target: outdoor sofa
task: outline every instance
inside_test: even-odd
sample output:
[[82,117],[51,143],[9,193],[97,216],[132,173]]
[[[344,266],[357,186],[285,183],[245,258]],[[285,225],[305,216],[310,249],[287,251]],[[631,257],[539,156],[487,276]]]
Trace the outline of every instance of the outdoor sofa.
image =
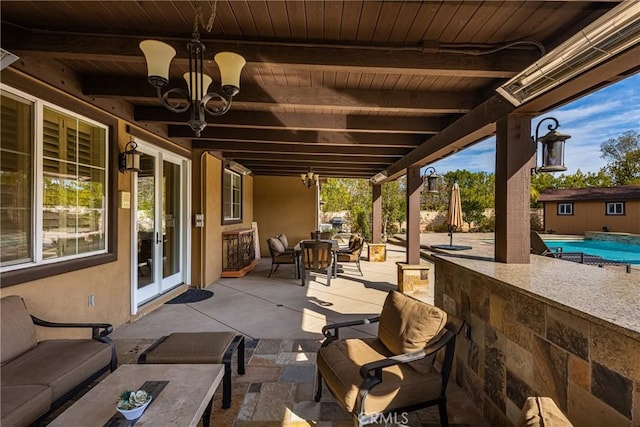
[[[59,407],[76,393],[106,372],[115,370],[117,366],[115,347],[107,335],[113,330],[110,324],[78,323],[55,323],[42,320],[30,315],[21,296],[8,296],[0,299],[1,326],[0,365],[1,425],[5,427],[22,426],[28,425],[37,421]],[[91,330],[91,338],[81,339],[51,339],[38,342],[36,338],[36,326],[63,328],[86,328]]]

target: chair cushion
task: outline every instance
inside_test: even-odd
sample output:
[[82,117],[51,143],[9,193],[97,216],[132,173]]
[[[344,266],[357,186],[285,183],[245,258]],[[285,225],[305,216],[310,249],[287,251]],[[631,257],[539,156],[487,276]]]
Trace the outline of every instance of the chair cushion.
[[[383,359],[393,355],[377,338],[369,339],[355,339],[337,340],[319,350],[317,360],[318,367],[326,384],[341,405],[349,412],[353,411],[359,388],[364,380],[359,374],[360,367],[367,363]],[[374,413],[415,404],[436,398],[440,395],[442,382],[440,374],[436,371],[432,370],[426,374],[420,373],[405,364],[388,367],[383,369],[383,382],[372,389],[366,400],[364,409],[366,413]]]
[[550,397],[528,397],[524,404],[516,427],[573,427],[570,422]]
[[0,424],[4,427],[19,427],[31,424],[50,409],[52,398],[51,388],[45,385],[24,385],[6,386],[2,385],[0,392],[1,400],[0,404],[1,412],[1,417]]
[[23,300],[20,296],[14,295],[5,297],[0,300],[0,313],[1,317],[0,334],[2,338],[2,344],[0,347],[0,354],[1,366],[23,353],[36,346],[37,342],[34,325]]
[[[447,314],[443,310],[408,296],[396,291],[391,291],[385,300],[380,318],[378,337],[387,348],[394,354],[400,354],[419,351],[425,348],[428,342],[442,334],[447,321]],[[433,357],[410,363],[412,367],[421,372],[428,372],[431,368]]]
[[268,239],[268,243],[276,253],[281,253],[285,252],[285,248],[279,238],[275,237],[273,237]]
[[112,350],[112,346],[94,339],[58,339],[41,341],[35,348],[29,350],[20,357],[9,362],[2,367],[1,387],[28,384],[47,384],[51,387],[52,399],[56,400],[103,368],[110,365]]
[[289,247],[288,239],[284,233],[281,233],[281,234],[277,236],[277,238],[282,244],[285,250]]

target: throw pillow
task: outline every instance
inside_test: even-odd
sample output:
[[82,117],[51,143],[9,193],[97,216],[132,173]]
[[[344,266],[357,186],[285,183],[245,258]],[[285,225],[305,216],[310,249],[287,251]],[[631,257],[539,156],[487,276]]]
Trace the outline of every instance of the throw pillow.
[[280,240],[285,249],[289,247],[288,240],[285,234],[283,233],[282,233],[276,237]]

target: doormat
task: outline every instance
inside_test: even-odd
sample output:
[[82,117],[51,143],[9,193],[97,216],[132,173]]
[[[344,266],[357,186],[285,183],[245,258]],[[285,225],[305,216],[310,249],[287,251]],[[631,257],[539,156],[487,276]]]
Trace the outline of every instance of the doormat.
[[175,304],[192,303],[202,301],[212,297],[214,294],[212,291],[199,289],[188,289],[187,291],[165,303],[166,304]]

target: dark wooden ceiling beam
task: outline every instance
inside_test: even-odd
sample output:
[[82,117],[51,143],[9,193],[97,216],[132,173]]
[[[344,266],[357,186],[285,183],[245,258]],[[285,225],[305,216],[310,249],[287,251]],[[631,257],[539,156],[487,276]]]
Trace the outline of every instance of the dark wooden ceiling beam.
[[[406,46],[393,46],[371,49],[358,45],[324,46],[320,45],[312,47],[294,43],[280,44],[275,41],[261,42],[216,40],[201,38],[208,52],[231,50],[240,54],[247,60],[247,66],[295,68],[304,71],[346,71],[375,73],[380,72],[402,75],[475,77],[480,78],[510,78],[540,57],[539,51],[531,49],[507,49],[485,55],[469,55],[469,48],[461,49],[457,52],[439,52],[439,45],[434,42],[424,50],[420,45]],[[143,37],[123,36],[81,35],[50,32],[27,31],[3,22],[2,29],[3,48],[19,54],[31,53],[56,59],[106,61],[144,63],[144,57],[138,46]],[[173,61],[186,64],[188,59],[186,44],[189,39],[162,39],[175,48],[177,53]]]
[[[234,104],[249,107],[268,104],[277,104],[292,107],[308,107],[334,109],[347,109],[359,111],[383,111],[432,114],[466,113],[472,109],[475,103],[476,95],[457,92],[376,90],[337,89],[322,87],[247,86],[243,86],[233,101]],[[157,99],[157,91],[143,78],[133,78],[122,76],[104,76],[92,75],[83,77],[83,95],[99,97],[124,97],[133,102]]]
[[390,165],[399,158],[396,156],[378,157],[373,157],[365,155],[357,156],[351,156],[331,154],[301,154],[279,153],[252,153],[229,150],[221,151],[222,157],[234,160],[239,159],[258,159],[267,162],[267,161],[280,159],[284,160],[300,162],[316,162],[320,164],[347,164],[358,163],[363,164],[372,163],[386,163]]
[[378,147],[415,148],[426,139],[426,135],[404,134],[391,134],[387,133],[381,134],[353,133],[341,132],[270,130],[226,128],[212,128],[208,127],[203,130],[199,138],[195,138],[193,130],[186,126],[173,126],[169,126],[168,135],[172,138],[192,138],[193,147],[207,148],[207,142],[212,141],[231,143],[230,142],[278,143],[291,144],[300,144],[340,146]]
[[[232,111],[209,121],[208,128],[277,129],[317,131],[347,131],[352,132],[395,133],[436,134],[444,127],[444,120],[440,117],[399,117],[356,115],[325,115],[251,111]],[[163,107],[136,106],[134,115],[136,122],[159,122],[171,125],[185,125],[189,119],[189,113],[174,113]]]
[[[367,173],[348,171],[340,171],[336,170],[331,172],[330,174],[321,174],[319,179],[326,178],[343,178],[364,179],[368,179],[371,173]],[[253,175],[258,176],[298,176],[302,173],[305,173],[306,171],[297,172],[299,171],[281,170],[276,171],[265,169],[260,169],[258,170],[252,171]]]
[[[262,161],[258,159],[243,159],[240,163],[250,169],[269,169],[273,171],[282,169],[299,170],[299,174],[309,170],[309,163],[304,163],[297,161],[293,161],[278,159],[271,159],[267,161]],[[373,163],[361,164],[357,163],[347,164],[334,164],[323,162],[317,162],[313,164],[313,170],[323,174],[329,171],[340,171],[344,170],[358,172],[372,172],[377,173],[380,169],[385,168],[390,164],[386,163]]]
[[447,156],[477,142],[482,139],[491,135],[495,132],[495,122],[513,111],[515,107],[497,95],[495,95],[439,133],[395,163],[387,169],[388,179],[394,179],[406,173],[407,168],[414,166],[423,166]]
[[230,149],[236,152],[274,154],[282,153],[287,154],[313,154],[354,156],[355,155],[360,156],[365,155],[375,157],[380,156],[384,157],[393,156],[401,157],[409,152],[411,149],[392,147],[371,147],[347,146],[342,146],[315,144],[292,144],[243,142],[234,143],[219,141],[198,141],[198,143],[193,145],[193,149],[226,150]]

